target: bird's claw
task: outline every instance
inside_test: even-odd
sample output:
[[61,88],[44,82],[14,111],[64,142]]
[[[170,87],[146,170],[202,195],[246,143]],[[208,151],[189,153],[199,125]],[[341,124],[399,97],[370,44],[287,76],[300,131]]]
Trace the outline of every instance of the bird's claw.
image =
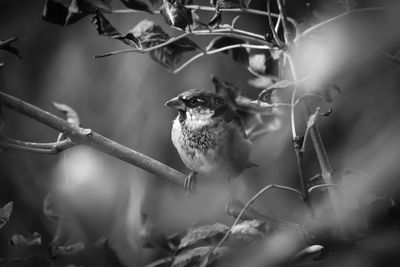
[[184,183],[184,187],[188,196],[194,191],[196,183],[197,178],[196,175],[198,173],[194,172],[192,172],[185,178]]

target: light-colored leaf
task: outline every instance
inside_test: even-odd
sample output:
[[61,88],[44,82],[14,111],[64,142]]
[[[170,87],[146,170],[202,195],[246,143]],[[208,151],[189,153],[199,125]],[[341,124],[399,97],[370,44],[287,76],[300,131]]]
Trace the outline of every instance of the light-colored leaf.
[[265,224],[260,221],[256,220],[248,220],[240,223],[236,225],[231,229],[231,233],[234,238],[248,242],[250,242],[256,240],[264,236],[263,232],[260,231],[264,225]]
[[27,235],[15,234],[11,237],[10,241],[10,245],[15,246],[28,246],[41,245],[41,235],[38,233],[36,232],[31,235]]
[[52,254],[53,256],[68,255],[74,255],[79,253],[85,250],[85,244],[81,242],[78,242],[71,245],[65,246],[57,246],[53,248]]
[[182,267],[195,266],[195,264],[201,263],[201,261],[206,258],[207,256],[208,258],[204,266],[206,266],[210,264],[217,259],[218,259],[225,255],[229,250],[228,248],[224,247],[220,247],[214,251],[213,255],[209,257],[211,251],[215,248],[212,246],[204,246],[188,250],[185,250],[176,256],[171,266],[172,267]]
[[8,221],[12,212],[13,206],[13,202],[9,202],[3,206],[0,210],[0,219],[3,220]]
[[188,247],[206,239],[212,238],[217,236],[218,235],[225,234],[228,229],[230,229],[226,225],[218,223],[215,223],[215,224],[203,226],[196,228],[191,231],[183,238],[182,239],[178,249],[182,249],[186,247]]
[[80,124],[80,120],[77,112],[72,108],[67,105],[60,103],[53,102],[53,106],[58,110],[62,112],[66,117],[68,122],[73,125],[75,126],[79,126]]

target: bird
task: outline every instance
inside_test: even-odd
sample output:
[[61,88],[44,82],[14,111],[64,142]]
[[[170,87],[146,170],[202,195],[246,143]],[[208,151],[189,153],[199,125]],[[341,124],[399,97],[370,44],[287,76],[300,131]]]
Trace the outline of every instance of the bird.
[[250,162],[251,142],[248,138],[239,118],[233,108],[230,100],[223,96],[219,95],[215,92],[196,89],[190,89],[167,101],[165,105],[174,108],[178,111],[177,117],[173,120],[171,134],[172,142],[186,167],[192,171],[186,178],[184,182],[184,186],[188,194],[193,190],[196,182],[196,178],[198,174],[210,179],[229,180],[238,176],[248,167],[255,166]]

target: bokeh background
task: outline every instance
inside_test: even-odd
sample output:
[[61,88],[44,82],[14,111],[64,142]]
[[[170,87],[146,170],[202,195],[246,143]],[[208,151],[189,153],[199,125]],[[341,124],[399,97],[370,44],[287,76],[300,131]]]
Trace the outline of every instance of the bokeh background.
[[[248,95],[254,97],[259,92],[247,83],[252,75],[225,55],[203,57],[175,76],[144,54],[127,54],[94,60],[93,55],[125,47],[119,42],[98,36],[89,16],[68,27],[62,27],[44,22],[41,18],[44,1],[14,1],[0,0],[0,39],[18,36],[17,46],[23,56],[22,60],[4,51],[0,51],[0,59],[6,64],[0,72],[0,89],[51,112],[57,113],[50,103],[59,102],[71,106],[79,113],[83,125],[188,174],[170,140],[171,123],[176,113],[163,105],[165,101],[183,91],[192,88],[212,89],[210,77],[214,75],[238,86]],[[85,147],[76,147],[60,155],[50,156],[4,149],[0,151],[0,207],[12,200],[15,206],[10,220],[14,226],[8,226],[0,230],[0,257],[19,257],[41,249],[8,246],[10,235],[21,230],[41,233],[44,243],[51,242],[57,226],[42,213],[43,200],[50,193],[68,215],[68,244],[81,240],[88,247],[82,255],[56,260],[57,267],[72,263],[87,266],[109,266],[102,252],[94,244],[100,237],[107,237],[120,260],[127,266],[140,266],[157,256],[154,251],[141,248],[139,234],[143,222],[141,214],[146,213],[160,230],[170,234],[200,223],[231,220],[224,212],[224,197],[221,191],[210,188],[188,199],[180,187],[106,155]],[[399,194],[400,122],[398,116],[400,100],[400,65],[372,52],[377,42],[397,34],[395,15],[374,16],[368,15],[323,30],[326,39],[302,43],[297,52],[296,63],[302,76],[313,74],[327,79],[333,78],[342,89],[342,94],[335,93],[333,104],[324,104],[323,108],[334,107],[332,115],[319,121],[323,138],[337,178],[350,169],[360,176],[350,195],[370,191],[395,197]],[[281,128],[256,141],[251,159],[261,167],[249,170],[233,181],[235,198],[245,201],[263,186],[274,183],[299,187],[288,119],[284,114]],[[5,109],[6,123],[2,133],[18,139],[40,142],[50,142],[56,139],[57,133],[36,122]],[[305,207],[293,196],[284,193],[272,192],[253,205],[258,209],[275,217],[299,222],[305,218]],[[288,1],[288,15],[299,19],[304,25],[341,12],[343,7],[335,1],[311,1]],[[167,27],[161,18],[141,13],[106,16],[124,33],[144,18],[148,18]],[[243,16],[236,26],[262,34],[267,30],[265,17]],[[318,173],[318,163],[310,146],[305,159],[307,177]],[[254,8],[265,9],[264,2],[253,1]],[[195,37],[200,44],[207,44],[207,38]],[[23,265],[44,266],[34,261]],[[299,130],[305,123],[299,115]],[[323,197],[323,193],[314,197],[317,203]],[[228,20],[234,16],[228,15],[224,18]]]

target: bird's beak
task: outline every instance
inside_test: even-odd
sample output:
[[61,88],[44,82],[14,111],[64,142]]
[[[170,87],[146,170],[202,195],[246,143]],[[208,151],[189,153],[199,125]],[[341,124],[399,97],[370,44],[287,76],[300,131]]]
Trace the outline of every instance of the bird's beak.
[[185,110],[185,106],[183,102],[178,98],[180,97],[175,97],[171,99],[166,102],[165,105],[179,110]]

